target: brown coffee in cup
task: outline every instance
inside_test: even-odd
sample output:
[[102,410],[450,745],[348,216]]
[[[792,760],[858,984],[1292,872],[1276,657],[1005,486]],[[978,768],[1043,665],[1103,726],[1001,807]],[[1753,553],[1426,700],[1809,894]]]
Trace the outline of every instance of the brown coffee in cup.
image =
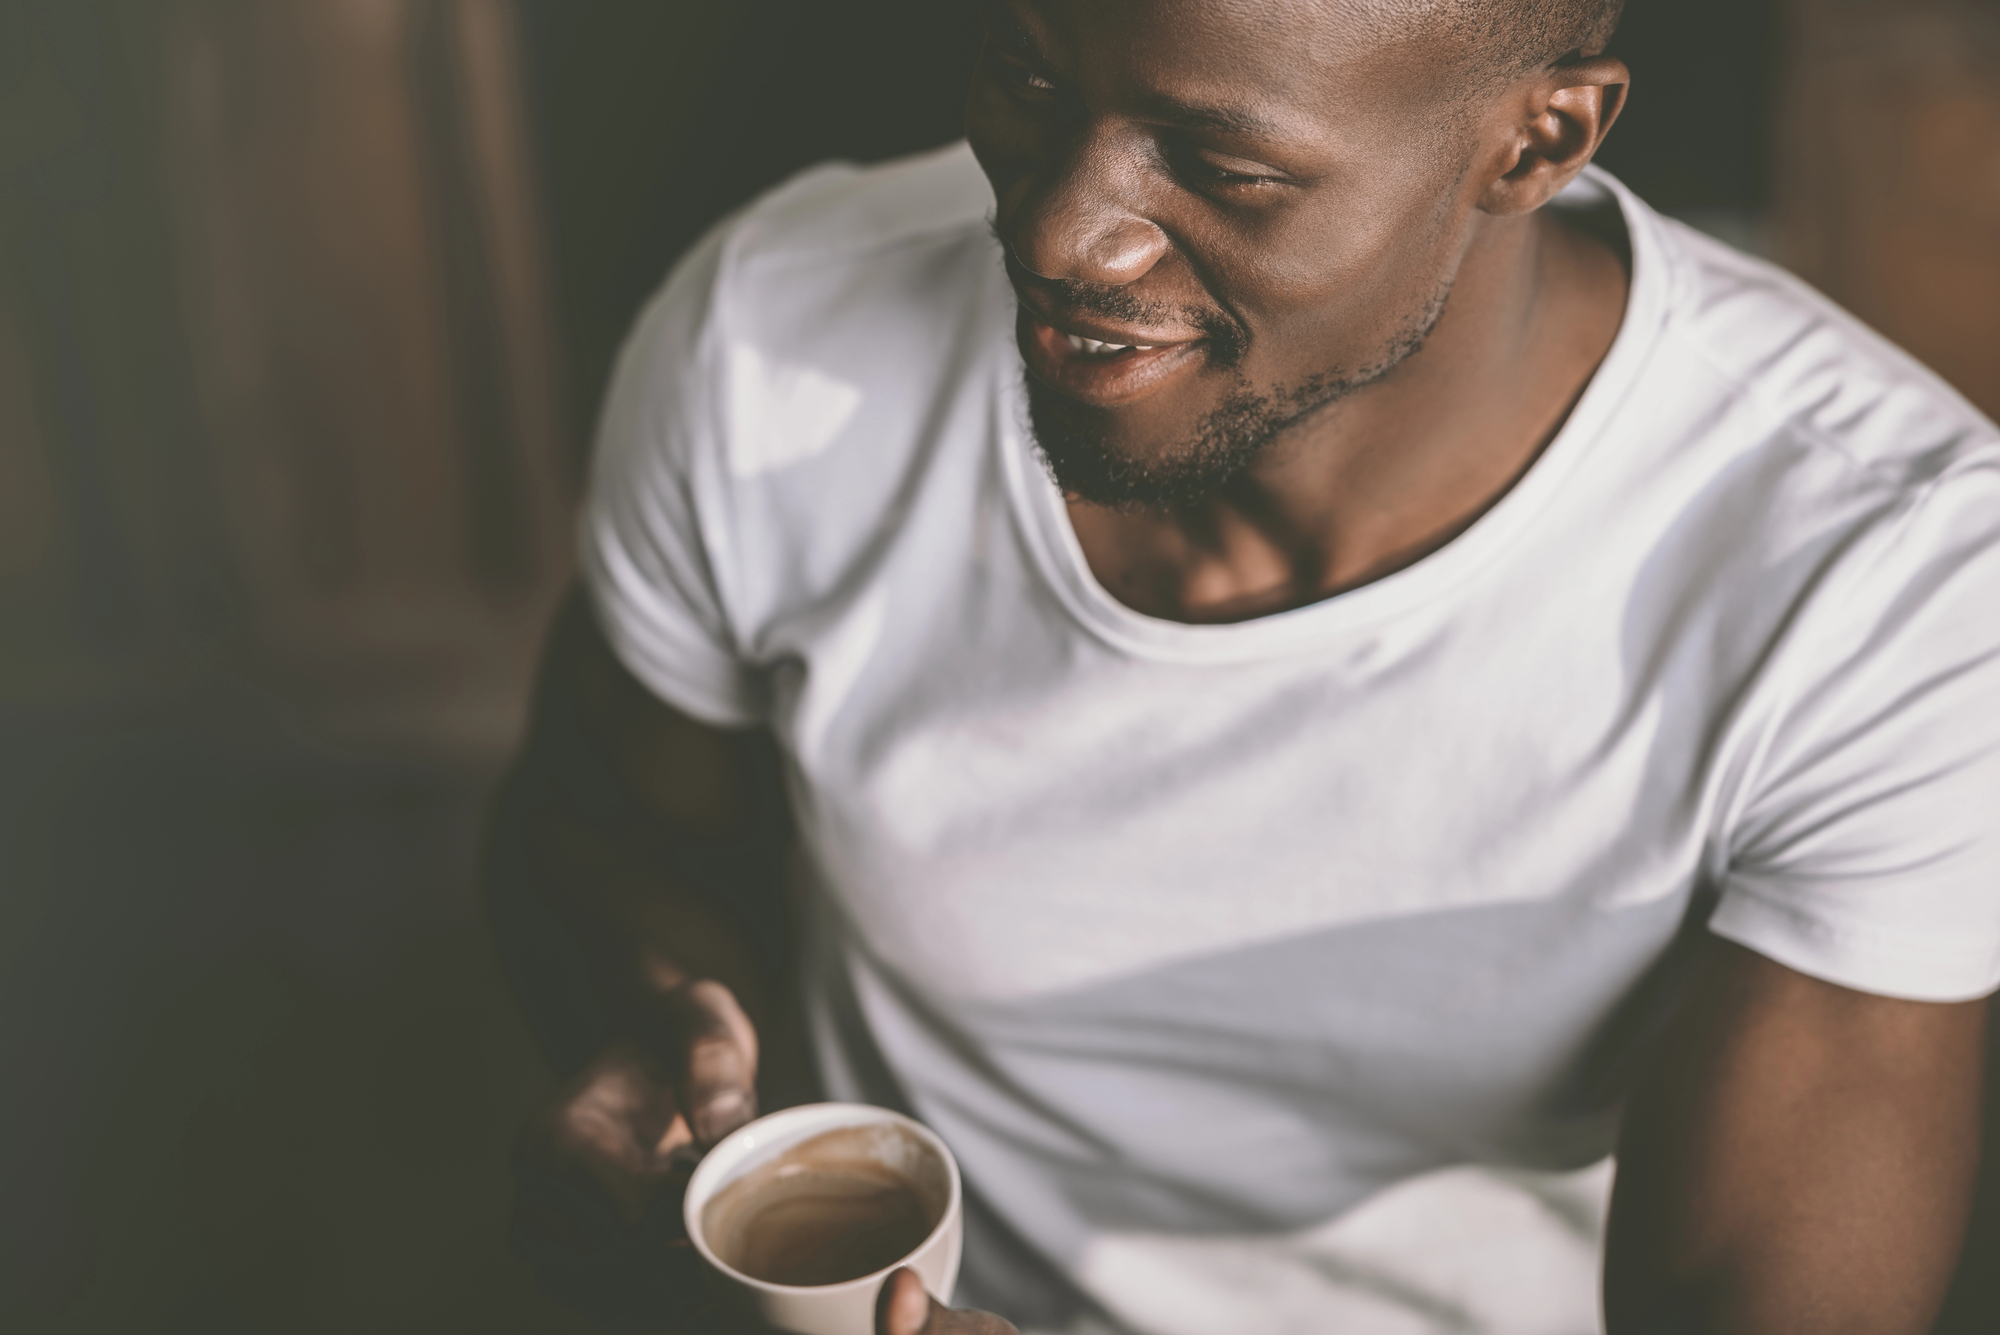
[[941,1219],[945,1205],[941,1174],[899,1142],[908,1134],[891,1125],[842,1127],[806,1139],[721,1189],[702,1211],[702,1227],[709,1246],[726,1265],[751,1278],[787,1286],[821,1286],[849,1281],[893,1266],[918,1248]]

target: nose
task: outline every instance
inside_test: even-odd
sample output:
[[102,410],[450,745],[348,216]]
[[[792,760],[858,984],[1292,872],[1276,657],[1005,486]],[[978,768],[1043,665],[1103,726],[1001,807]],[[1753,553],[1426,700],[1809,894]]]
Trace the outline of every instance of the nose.
[[1145,216],[1139,204],[1139,168],[1119,146],[1100,135],[1087,135],[1058,161],[1022,172],[1000,198],[1000,231],[1018,262],[1040,277],[1103,286],[1126,286],[1145,276],[1166,253],[1170,243],[1165,233]]

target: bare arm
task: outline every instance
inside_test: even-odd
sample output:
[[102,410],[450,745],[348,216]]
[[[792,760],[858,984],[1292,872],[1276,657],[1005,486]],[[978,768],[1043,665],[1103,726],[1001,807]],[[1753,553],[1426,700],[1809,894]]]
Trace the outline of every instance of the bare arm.
[[676,878],[670,863],[677,852],[722,853],[731,874],[744,875],[760,850],[747,847],[764,821],[757,774],[762,735],[752,730],[720,730],[695,721],[658,700],[616,661],[580,598],[572,597],[557,619],[545,658],[531,735],[512,781],[532,794],[516,807],[530,875],[538,892],[568,923],[592,957],[615,1023],[643,1023],[662,996],[700,977],[723,982],[755,1012],[763,1011],[771,984],[741,926],[716,909],[713,894]]
[[741,916],[728,912],[729,893],[774,904],[776,886],[740,884],[777,873],[778,860],[761,734],[705,727],[661,703],[616,662],[580,598],[573,596],[558,617],[545,657],[530,735],[495,807],[491,878],[516,875],[580,947],[607,1029],[601,1049],[530,1129],[524,1152],[584,1172],[625,1217],[636,1221],[672,1173],[675,1151],[691,1142],[710,1143],[755,1114],[759,1035],[779,989]]
[[1979,1150],[1984,1003],[1926,1004],[1871,996],[1812,979],[1731,943],[1715,938],[1688,1004],[1665,1035],[1654,1066],[1631,1097],[1621,1138],[1606,1260],[1605,1303],[1611,1335],[1923,1335],[1941,1303],[1960,1248]]
[[[713,891],[674,875],[678,853],[694,852],[710,873],[753,878],[778,874],[769,743],[760,734],[708,728],[659,702],[617,663],[579,598],[561,612],[547,650],[530,737],[495,809],[494,856],[515,856],[531,887],[581,945],[610,1027],[606,1044],[530,1123],[519,1150],[524,1185],[513,1234],[557,1294],[620,1325],[720,1327],[687,1251],[673,1252],[656,1219],[687,1162],[680,1150],[713,1142],[755,1114],[759,1043],[786,988],[742,924],[720,909]],[[928,1299],[913,1274],[901,1272],[885,1288],[877,1325],[888,1335],[1006,1335],[1013,1327],[988,1314],[953,1312]],[[610,1238],[577,1218],[575,1194],[550,1189],[551,1180],[582,1181],[623,1219],[626,1232]],[[775,885],[746,887],[769,901]]]

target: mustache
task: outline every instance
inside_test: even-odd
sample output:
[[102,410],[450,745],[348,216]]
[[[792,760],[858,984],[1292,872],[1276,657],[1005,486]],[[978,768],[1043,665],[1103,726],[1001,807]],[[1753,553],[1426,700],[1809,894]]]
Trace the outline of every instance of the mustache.
[[1212,345],[1212,352],[1223,364],[1234,364],[1248,343],[1248,332],[1221,310],[1143,301],[1125,288],[1040,276],[1022,262],[991,219],[988,224],[999,244],[1009,281],[1027,305],[1030,297],[1040,298],[1044,308],[1092,316],[1109,321],[1156,327],[1179,325],[1195,329]]

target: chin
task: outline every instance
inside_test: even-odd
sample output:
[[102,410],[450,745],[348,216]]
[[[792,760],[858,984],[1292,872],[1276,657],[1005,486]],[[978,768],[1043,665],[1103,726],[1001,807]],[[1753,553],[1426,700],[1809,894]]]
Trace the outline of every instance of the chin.
[[1168,414],[1149,404],[1103,408],[1082,404],[1030,377],[1027,382],[1029,417],[1038,451],[1057,488],[1082,501],[1111,508],[1174,511],[1199,507],[1248,469],[1268,446],[1282,424],[1271,420],[1268,401],[1245,384],[1199,407]]

